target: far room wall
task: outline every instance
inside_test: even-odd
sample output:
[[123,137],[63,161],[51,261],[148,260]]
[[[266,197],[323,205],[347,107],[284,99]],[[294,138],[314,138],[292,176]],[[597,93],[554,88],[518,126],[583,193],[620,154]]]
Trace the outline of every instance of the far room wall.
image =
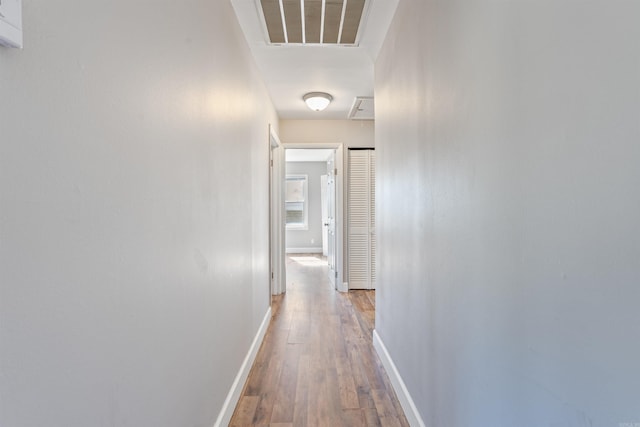
[[321,203],[321,176],[326,174],[327,166],[326,162],[286,162],[286,175],[307,175],[308,179],[308,191],[307,195],[308,201],[308,227],[305,229],[286,229],[286,248],[288,253],[322,253],[322,226]]

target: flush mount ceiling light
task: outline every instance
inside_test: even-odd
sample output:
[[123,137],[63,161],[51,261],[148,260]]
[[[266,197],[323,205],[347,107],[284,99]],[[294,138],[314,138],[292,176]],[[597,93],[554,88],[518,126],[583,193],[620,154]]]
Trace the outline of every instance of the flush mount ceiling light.
[[333,99],[331,95],[327,93],[321,92],[311,92],[304,95],[303,99],[307,105],[311,110],[317,111],[321,111],[325,109]]

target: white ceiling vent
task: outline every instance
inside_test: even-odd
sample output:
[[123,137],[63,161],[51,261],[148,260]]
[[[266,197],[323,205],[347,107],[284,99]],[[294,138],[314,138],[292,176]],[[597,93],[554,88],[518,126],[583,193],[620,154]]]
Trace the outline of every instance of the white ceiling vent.
[[356,97],[349,113],[348,118],[352,120],[374,120],[375,116],[374,101],[374,97]]

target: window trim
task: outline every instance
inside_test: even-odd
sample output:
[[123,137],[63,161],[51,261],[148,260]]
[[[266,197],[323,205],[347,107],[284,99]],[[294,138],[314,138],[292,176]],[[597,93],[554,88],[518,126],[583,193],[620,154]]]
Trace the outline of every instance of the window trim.
[[[309,229],[308,213],[309,209],[308,184],[309,179],[307,174],[286,174],[285,179],[284,213],[286,230],[303,230],[305,231]],[[287,201],[287,186],[286,184],[288,180],[303,180],[303,201]],[[286,219],[287,203],[302,203],[303,207],[303,223],[294,223],[292,224],[286,223]]]

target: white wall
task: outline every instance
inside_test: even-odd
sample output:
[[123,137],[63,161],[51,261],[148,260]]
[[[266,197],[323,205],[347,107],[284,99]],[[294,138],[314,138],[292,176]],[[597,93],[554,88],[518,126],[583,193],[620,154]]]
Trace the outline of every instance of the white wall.
[[308,176],[308,230],[298,230],[294,229],[286,231],[286,246],[287,250],[318,248],[318,253],[322,253],[322,221],[321,198],[321,176],[327,173],[327,162],[286,162],[286,174],[300,174]]
[[374,121],[334,120],[290,120],[280,120],[279,136],[284,143],[342,143],[346,147],[373,147],[375,143],[374,132]]
[[625,422],[640,423],[639,387],[640,331],[637,306],[640,299],[640,184],[640,25],[640,2],[621,0],[556,0],[501,2],[461,0],[402,0],[376,66],[377,229],[379,242],[376,330],[386,346],[427,426],[466,426],[585,426],[616,427]]
[[[338,143],[343,144],[344,174],[348,177],[348,147],[375,147],[374,121],[332,120],[280,120],[280,126],[279,135],[283,143],[301,144],[306,143]],[[343,225],[344,241],[343,248],[344,259],[343,264],[344,268],[343,277],[348,278],[347,243],[346,217]],[[346,205],[347,185],[348,181],[343,179],[343,191],[346,216]]]
[[137,2],[124,1],[31,0],[24,2],[25,50],[0,49],[0,424],[4,427],[51,426],[70,427],[107,426],[212,426],[268,307],[269,301],[268,214],[268,124],[277,120],[229,3],[205,0]]

